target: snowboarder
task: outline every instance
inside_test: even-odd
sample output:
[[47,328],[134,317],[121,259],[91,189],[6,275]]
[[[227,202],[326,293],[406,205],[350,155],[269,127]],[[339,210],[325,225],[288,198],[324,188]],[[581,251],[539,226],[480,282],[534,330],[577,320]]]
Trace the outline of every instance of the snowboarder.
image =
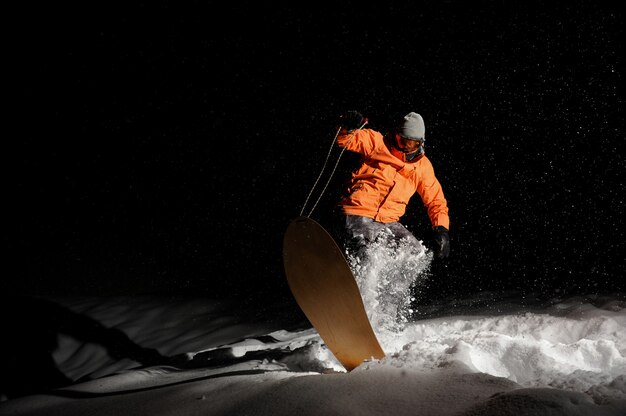
[[383,234],[397,241],[405,240],[410,244],[418,244],[417,238],[398,220],[405,214],[406,207],[413,194],[418,193],[427,210],[433,229],[435,257],[439,259],[448,258],[450,250],[448,206],[441,185],[436,177],[431,163],[424,153],[425,143],[425,126],[422,116],[412,111],[404,117],[396,128],[385,135],[372,129],[364,128],[368,121],[359,111],[348,111],[340,117],[340,130],[337,137],[338,146],[361,155],[361,165],[352,173],[347,192],[341,199],[339,206],[339,218],[336,231],[343,245],[358,256],[364,254],[366,247]]

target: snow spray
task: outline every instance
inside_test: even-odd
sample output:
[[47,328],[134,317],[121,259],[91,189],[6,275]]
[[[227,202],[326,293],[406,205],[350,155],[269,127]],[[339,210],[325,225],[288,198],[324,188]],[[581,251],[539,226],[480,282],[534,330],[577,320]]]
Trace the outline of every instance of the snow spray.
[[429,269],[433,259],[433,254],[424,245],[422,241],[418,241],[417,245],[407,239],[396,240],[391,233],[384,232],[358,256],[350,251],[346,251],[346,257],[353,272],[362,296],[365,308],[373,328],[382,344],[383,348],[403,331],[412,314],[412,305],[415,299],[414,292],[426,283]]

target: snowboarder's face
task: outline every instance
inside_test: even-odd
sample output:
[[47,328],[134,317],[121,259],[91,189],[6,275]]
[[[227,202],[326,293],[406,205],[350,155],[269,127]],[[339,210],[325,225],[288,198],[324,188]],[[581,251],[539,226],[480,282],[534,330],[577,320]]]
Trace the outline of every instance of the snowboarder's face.
[[409,154],[414,152],[418,150],[422,143],[422,141],[418,140],[414,140],[403,137],[396,133],[396,138],[398,147],[400,151],[404,153]]

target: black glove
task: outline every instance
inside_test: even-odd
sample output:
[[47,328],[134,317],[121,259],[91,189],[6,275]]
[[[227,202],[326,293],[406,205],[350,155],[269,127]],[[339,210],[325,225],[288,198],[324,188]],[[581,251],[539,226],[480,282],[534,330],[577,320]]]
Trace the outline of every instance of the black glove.
[[340,125],[350,131],[361,127],[368,120],[359,112],[354,110],[350,110],[340,116]]
[[438,259],[444,259],[448,257],[450,253],[450,240],[448,231],[445,227],[441,226],[436,226],[433,231],[434,232],[435,256]]

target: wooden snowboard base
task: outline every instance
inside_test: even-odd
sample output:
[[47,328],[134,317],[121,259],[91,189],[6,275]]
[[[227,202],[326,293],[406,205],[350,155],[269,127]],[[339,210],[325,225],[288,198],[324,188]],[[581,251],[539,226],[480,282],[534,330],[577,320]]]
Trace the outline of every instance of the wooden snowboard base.
[[290,288],[297,302],[309,320],[333,354],[349,372],[365,360],[381,358],[385,355],[369,322],[359,290],[351,270],[341,250],[333,239],[321,225],[307,217],[297,217],[288,225],[283,242],[283,257],[286,274]]

